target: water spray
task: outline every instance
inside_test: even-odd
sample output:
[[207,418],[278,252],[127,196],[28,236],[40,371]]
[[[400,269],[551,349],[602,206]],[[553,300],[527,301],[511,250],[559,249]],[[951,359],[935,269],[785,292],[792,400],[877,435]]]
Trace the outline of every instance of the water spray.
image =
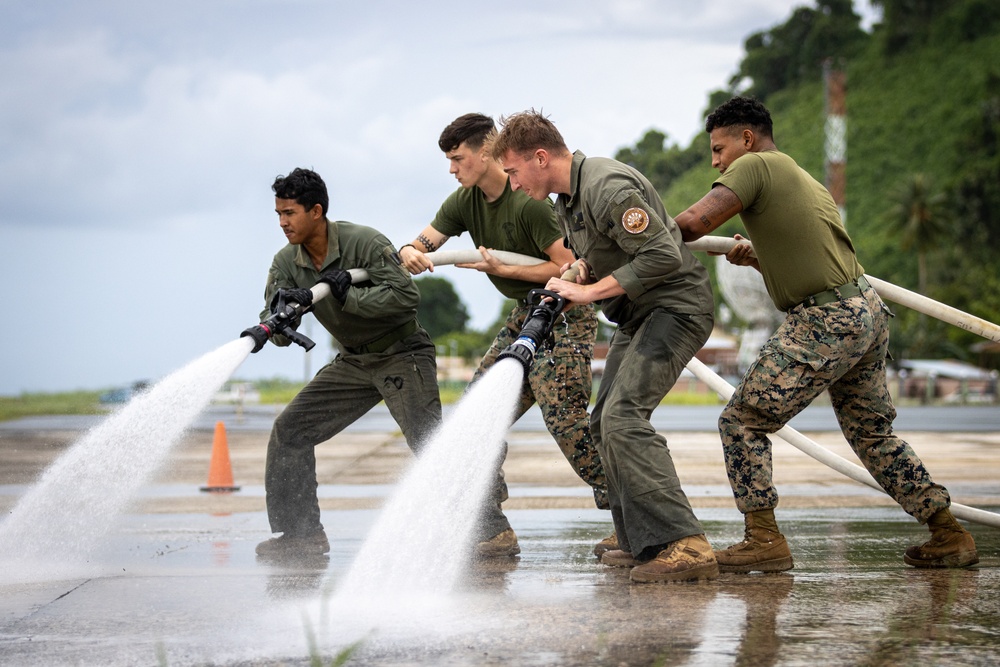
[[534,356],[538,348],[550,335],[556,320],[566,305],[566,299],[555,292],[542,289],[533,289],[528,294],[526,299],[529,305],[537,301],[527,317],[517,340],[500,353],[497,359],[513,358],[520,362],[527,373],[533,361]]

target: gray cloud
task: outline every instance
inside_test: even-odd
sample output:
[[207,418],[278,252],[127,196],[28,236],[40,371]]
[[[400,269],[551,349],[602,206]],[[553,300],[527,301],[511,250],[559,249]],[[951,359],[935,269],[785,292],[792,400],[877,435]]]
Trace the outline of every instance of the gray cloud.
[[[378,227],[398,244],[411,240],[456,185],[435,143],[442,126],[471,109],[494,115],[535,107],[550,113],[572,147],[607,156],[655,126],[685,144],[699,129],[708,91],[723,86],[740,58],[744,36],[785,19],[790,9],[783,0],[691,3],[655,0],[507,3],[489,8],[469,2],[428,3],[252,0],[166,3],[56,0],[8,7],[0,33],[0,268],[8,284],[30,288],[30,333],[9,338],[4,350],[0,394],[122,384],[138,378],[157,379],[234,336],[256,319],[269,260],[283,241],[277,229],[270,186],[274,176],[301,165],[315,168],[331,186],[332,216]],[[480,328],[495,319],[501,300],[483,276],[442,268],[439,274],[452,278]],[[301,375],[298,351],[272,349],[252,357],[238,373],[244,376]],[[450,242],[467,248],[467,238]]]

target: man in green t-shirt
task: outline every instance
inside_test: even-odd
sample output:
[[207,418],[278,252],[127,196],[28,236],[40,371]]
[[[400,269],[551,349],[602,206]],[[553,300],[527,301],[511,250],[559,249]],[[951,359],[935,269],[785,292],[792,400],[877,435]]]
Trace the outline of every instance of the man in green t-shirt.
[[907,549],[903,560],[914,567],[963,567],[979,562],[973,537],[951,515],[948,490],[934,482],[911,446],[891,433],[895,412],[886,383],[889,310],[868,283],[830,193],[774,145],[770,113],[759,101],[737,96],[717,108],[706,120],[714,166],[721,174],[708,194],[676,218],[686,241],[697,239],[739,214],[753,243],[754,257],[743,243],[726,255],[730,262],[759,269],[775,306],[788,314],[784,322],[764,345],[721,415],[719,425],[728,473],[738,508],[745,514],[745,541],[715,553],[722,572],[783,571],[793,567],[791,552],[773,517],[779,496],[772,483],[771,444],[767,436],[779,430],[824,391],[828,391],[844,435],[863,464],[884,489],[905,511],[930,528],[930,541]]
[[[560,266],[574,261],[571,253],[565,246],[550,201],[536,201],[511,189],[505,172],[484,150],[485,138],[496,129],[492,118],[475,112],[457,118],[442,131],[439,142],[461,187],[444,201],[433,221],[411,242],[399,250],[403,265],[415,275],[435,268],[425,253],[439,249],[449,238],[468,232],[482,255],[482,261],[456,265],[485,273],[500,293],[517,302],[476,371],[473,382],[496,362],[498,355],[517,339],[530,309],[525,299],[529,290],[542,287],[549,278],[559,275]],[[595,309],[589,305],[567,310],[554,328],[553,345],[540,348],[523,383],[515,420],[537,402],[546,426],[576,473],[592,487],[598,508],[608,509],[607,488],[601,460],[591,438],[588,411],[592,386],[591,363],[597,327]],[[482,522],[477,554],[484,557],[516,555],[520,551],[515,534],[500,507],[507,494],[501,471]],[[512,266],[499,263],[486,249],[507,251],[546,260],[535,266]],[[596,555],[618,547],[613,538],[605,538],[595,549]]]

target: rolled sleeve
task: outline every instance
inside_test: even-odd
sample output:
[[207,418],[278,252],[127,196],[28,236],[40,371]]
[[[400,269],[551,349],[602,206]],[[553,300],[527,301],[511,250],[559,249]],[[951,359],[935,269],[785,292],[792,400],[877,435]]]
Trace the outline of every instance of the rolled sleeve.
[[640,278],[636,273],[631,263],[628,263],[611,273],[619,283],[625,290],[628,297],[633,300],[637,298],[648,290]]
[[[609,237],[630,257],[629,261],[612,272],[627,294],[633,300],[659,284],[681,268],[682,262],[681,253],[658,213],[636,189],[627,189],[620,192],[610,199],[607,213]],[[625,223],[631,212],[635,218],[635,211],[641,211],[645,217],[645,224],[629,226]],[[637,219],[643,220],[641,213]]]

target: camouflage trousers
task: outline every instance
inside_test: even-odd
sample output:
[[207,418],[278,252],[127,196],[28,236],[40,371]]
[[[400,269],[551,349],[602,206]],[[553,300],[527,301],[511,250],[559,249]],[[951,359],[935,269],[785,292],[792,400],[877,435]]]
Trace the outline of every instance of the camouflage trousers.
[[[592,488],[597,508],[608,509],[607,486],[602,462],[591,437],[588,411],[592,389],[591,361],[597,328],[597,317],[592,305],[574,307],[562,314],[554,325],[552,342],[542,345],[534,356],[534,361],[523,382],[515,412],[515,421],[536,403],[541,411],[545,425],[576,474]],[[475,372],[473,382],[495,364],[499,354],[518,339],[529,309],[526,304],[518,304],[511,312]],[[499,508],[499,503],[507,499],[507,490],[501,470],[495,485],[496,507],[489,507],[482,533],[488,538],[510,527]]]
[[727,470],[738,508],[744,513],[777,507],[778,494],[772,483],[772,452],[768,435],[780,429],[827,389],[841,428],[856,455],[878,483],[903,509],[923,523],[938,510],[951,506],[947,490],[933,481],[918,456],[906,442],[892,434],[892,425],[896,415],[886,383],[889,310],[870,286],[863,294],[821,306],[796,306],[789,311],[785,320],[761,350],[718,419]]

